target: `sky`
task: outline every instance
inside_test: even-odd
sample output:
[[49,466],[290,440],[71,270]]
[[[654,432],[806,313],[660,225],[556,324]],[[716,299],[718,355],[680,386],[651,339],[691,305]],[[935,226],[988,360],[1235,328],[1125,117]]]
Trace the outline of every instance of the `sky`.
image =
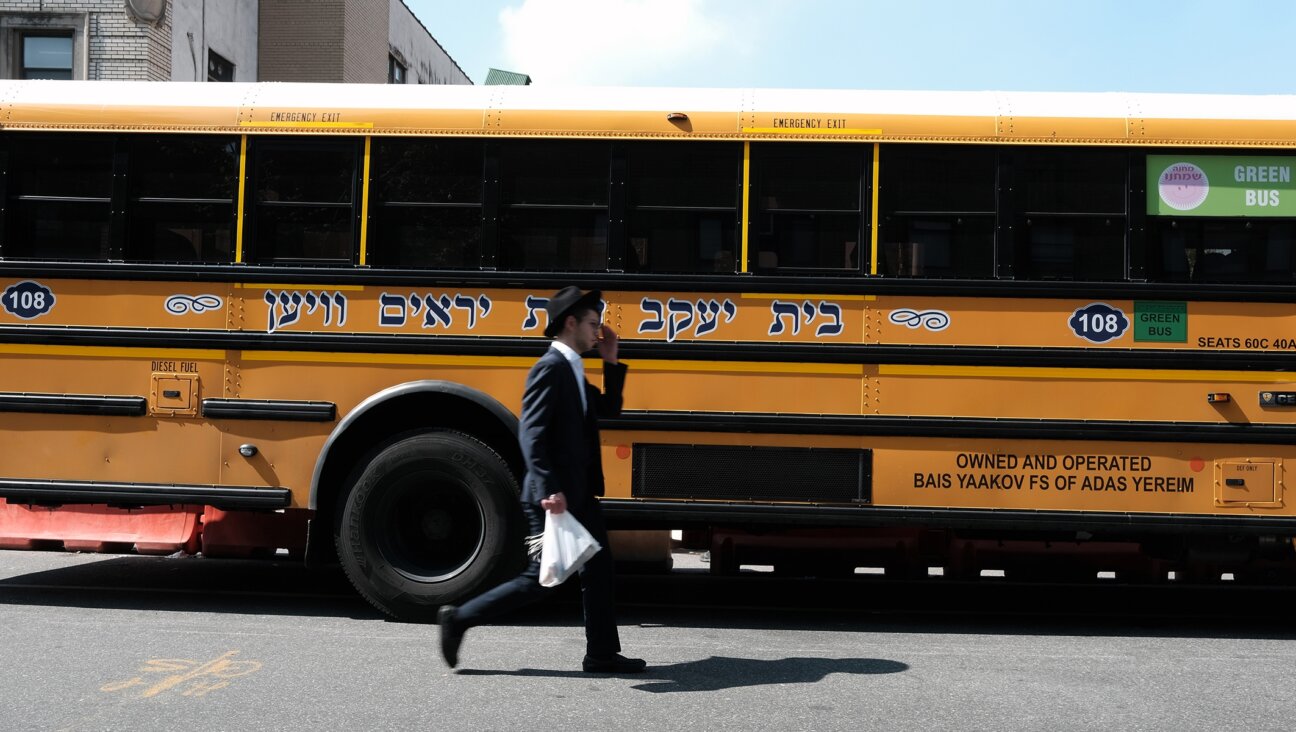
[[1296,5],[1288,0],[808,0],[404,0],[474,83],[482,84],[490,67],[529,74],[535,84],[554,85],[1042,91],[1081,91],[1288,94],[1296,89]]

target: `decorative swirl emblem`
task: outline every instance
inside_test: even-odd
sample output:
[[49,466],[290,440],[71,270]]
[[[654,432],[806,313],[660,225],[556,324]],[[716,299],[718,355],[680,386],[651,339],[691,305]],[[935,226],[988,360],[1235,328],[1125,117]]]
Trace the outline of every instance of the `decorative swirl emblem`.
[[924,328],[931,331],[942,331],[950,325],[950,317],[946,312],[938,310],[917,311],[909,309],[899,309],[891,312],[889,320],[894,324],[907,326],[911,329]]
[[220,297],[208,294],[195,296],[181,295],[174,295],[168,298],[165,303],[165,310],[174,315],[183,315],[191,313],[201,313],[214,309],[222,307],[223,302]]

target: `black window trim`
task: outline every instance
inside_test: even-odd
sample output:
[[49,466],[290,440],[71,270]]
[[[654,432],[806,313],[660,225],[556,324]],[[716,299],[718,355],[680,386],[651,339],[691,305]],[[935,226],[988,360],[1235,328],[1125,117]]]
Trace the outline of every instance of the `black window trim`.
[[[335,268],[358,266],[360,253],[361,203],[363,192],[364,136],[318,137],[274,136],[249,136],[246,151],[247,161],[242,212],[244,219],[243,264],[272,267],[301,266]],[[260,156],[267,150],[339,150],[349,146],[352,154],[351,189],[350,202],[268,201],[256,201]],[[276,257],[258,261],[258,208],[264,206],[271,209],[351,208],[351,243],[349,256],[332,258]]]

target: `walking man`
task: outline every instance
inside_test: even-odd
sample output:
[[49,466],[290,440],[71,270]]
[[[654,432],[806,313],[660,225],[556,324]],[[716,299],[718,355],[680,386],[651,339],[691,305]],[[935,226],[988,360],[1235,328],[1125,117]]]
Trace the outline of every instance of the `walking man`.
[[[620,414],[626,366],[617,362],[618,338],[614,330],[600,321],[601,291],[582,292],[572,285],[557,292],[546,305],[549,321],[544,335],[553,339],[550,348],[532,368],[526,380],[519,436],[527,470],[519,499],[533,535],[543,532],[545,511],[560,513],[569,510],[603,548],[580,569],[586,643],[583,671],[594,673],[638,673],[646,670],[645,660],[622,657],[615,615],[613,588],[613,563],[598,497],[604,492],[597,419]],[[439,612],[441,650],[449,666],[456,667],[464,631],[539,600],[553,590],[539,585],[539,561],[536,557],[520,575],[459,606],[445,605]],[[596,346],[602,358],[605,388],[603,393],[585,380],[581,355]]]

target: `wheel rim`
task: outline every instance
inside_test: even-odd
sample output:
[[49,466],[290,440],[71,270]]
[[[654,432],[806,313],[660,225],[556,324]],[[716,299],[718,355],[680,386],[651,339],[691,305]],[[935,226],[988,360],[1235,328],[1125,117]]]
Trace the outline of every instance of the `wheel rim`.
[[427,583],[441,582],[460,574],[477,559],[484,545],[484,519],[483,508],[471,486],[457,477],[434,471],[425,471],[404,476],[382,491],[382,498],[367,511],[366,524],[376,537],[378,550],[394,570],[411,580]]

